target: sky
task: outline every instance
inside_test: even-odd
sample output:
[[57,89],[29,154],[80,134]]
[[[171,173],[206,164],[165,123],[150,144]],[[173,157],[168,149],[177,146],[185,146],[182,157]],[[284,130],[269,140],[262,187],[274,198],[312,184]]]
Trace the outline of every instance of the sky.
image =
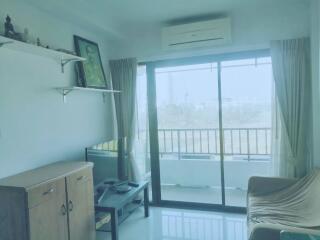
[[[157,103],[158,107],[168,104],[179,104],[188,102],[196,104],[200,104],[212,102],[217,102],[218,98],[218,72],[215,63],[201,64],[189,66],[175,67],[156,69],[157,99]],[[254,59],[245,60],[222,62],[221,85],[222,83],[222,98],[223,102],[232,102],[236,103],[243,102],[271,102],[272,80],[272,74],[271,63],[254,65]],[[252,64],[250,65],[243,65],[245,64]]]
[[[271,58],[248,59],[222,62],[221,83],[222,105],[223,116],[228,126],[242,126],[246,119],[257,112],[259,116],[252,118],[253,122],[245,125],[256,127],[271,127],[271,112],[273,79],[272,74]],[[217,63],[209,63],[205,64],[188,65],[160,68],[156,68],[156,88],[158,113],[158,120],[160,124],[166,122],[167,118],[175,118],[181,120],[183,114],[166,115],[166,110],[170,105],[181,106],[191,106],[195,108],[199,111],[212,111],[212,114],[204,114],[202,115],[217,119],[218,113],[218,76]],[[145,68],[139,70],[138,79],[138,90],[137,101],[141,112],[145,115],[147,106],[146,91],[146,77]],[[179,129],[179,121],[175,127]],[[214,127],[218,123],[213,123]],[[144,117],[140,115],[140,119]],[[237,121],[243,124],[237,123]]]

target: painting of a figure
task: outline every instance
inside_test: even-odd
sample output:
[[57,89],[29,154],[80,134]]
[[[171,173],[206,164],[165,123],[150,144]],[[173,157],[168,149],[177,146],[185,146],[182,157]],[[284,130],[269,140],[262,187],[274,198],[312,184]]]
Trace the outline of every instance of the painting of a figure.
[[82,57],[86,58],[86,61],[82,62],[80,66],[80,72],[82,79],[84,87],[101,88],[107,88],[107,84],[101,60],[99,49],[97,44],[91,41],[82,38],[78,36],[74,36],[75,46],[78,55]]

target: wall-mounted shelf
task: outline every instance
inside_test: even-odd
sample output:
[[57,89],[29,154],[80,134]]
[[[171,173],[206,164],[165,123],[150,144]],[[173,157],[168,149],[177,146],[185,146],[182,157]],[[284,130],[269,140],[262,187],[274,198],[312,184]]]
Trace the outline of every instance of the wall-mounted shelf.
[[115,93],[121,93],[121,91],[114,90],[102,89],[93,88],[75,87],[61,87],[56,89],[62,94],[63,98],[63,102],[66,102],[66,96],[73,91],[80,91],[95,92],[102,93],[103,99],[105,101],[106,94]]
[[85,61],[86,59],[81,57],[50,49],[23,42],[14,40],[3,36],[0,36],[0,47],[6,48],[31,54],[45,57],[53,59],[57,61],[61,66],[61,70],[63,74],[64,70],[64,66],[69,63],[71,62],[80,61]]

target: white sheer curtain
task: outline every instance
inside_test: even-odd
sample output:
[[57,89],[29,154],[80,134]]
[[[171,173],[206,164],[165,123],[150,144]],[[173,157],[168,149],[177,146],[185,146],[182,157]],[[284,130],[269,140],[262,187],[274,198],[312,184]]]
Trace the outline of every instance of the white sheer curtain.
[[121,167],[120,168],[121,173],[119,177],[121,179],[137,180],[139,178],[136,164],[133,151],[134,153],[135,125],[135,110],[136,89],[137,67],[137,59],[133,58],[128,59],[110,60],[109,63],[112,81],[112,85],[114,90],[118,90],[122,93],[114,95],[117,120],[118,132],[118,136],[122,138],[126,137],[126,144],[125,142],[127,148],[128,158],[123,158],[119,159]]
[[147,81],[146,66],[142,65],[138,66],[137,73],[136,101],[135,124],[134,154],[136,160],[137,166],[139,173],[140,180],[150,180],[151,175],[150,171],[149,136],[148,112],[147,109]]
[[300,177],[305,175],[311,167],[312,160],[311,153],[311,143],[312,139],[311,132],[312,121],[310,109],[311,109],[311,85],[310,52],[310,46],[309,39],[308,38],[298,39],[275,41],[271,42],[271,53],[275,86],[275,95],[273,123],[273,158],[275,165],[275,171],[278,175],[288,177]]
[[272,133],[272,150],[273,168],[274,176],[289,177],[293,177],[294,169],[294,165],[290,163],[292,156],[291,147],[290,149],[288,137],[286,132],[283,128],[283,120],[281,116],[281,113],[279,109],[279,104],[275,92],[274,94],[273,100]]

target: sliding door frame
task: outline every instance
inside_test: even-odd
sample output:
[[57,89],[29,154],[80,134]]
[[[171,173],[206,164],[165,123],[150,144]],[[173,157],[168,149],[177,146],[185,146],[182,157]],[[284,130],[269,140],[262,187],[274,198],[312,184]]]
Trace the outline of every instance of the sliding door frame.
[[[142,65],[146,65],[147,73],[147,88],[148,104],[149,124],[150,146],[151,169],[152,187],[152,205],[162,207],[168,207],[192,209],[205,210],[216,210],[226,212],[234,212],[243,213],[247,211],[245,207],[226,206],[225,195],[224,164],[224,150],[223,123],[221,77],[221,61],[238,60],[250,58],[270,57],[270,49],[264,49],[260,50],[224,54],[203,56],[186,58],[174,59],[140,63]],[[218,87],[219,109],[219,115],[220,159],[222,204],[216,204],[200,203],[179,201],[165,200],[161,200],[161,189],[159,147],[158,136],[157,98],[155,69],[157,68],[178,66],[200,64],[211,63],[213,62],[218,64]]]

